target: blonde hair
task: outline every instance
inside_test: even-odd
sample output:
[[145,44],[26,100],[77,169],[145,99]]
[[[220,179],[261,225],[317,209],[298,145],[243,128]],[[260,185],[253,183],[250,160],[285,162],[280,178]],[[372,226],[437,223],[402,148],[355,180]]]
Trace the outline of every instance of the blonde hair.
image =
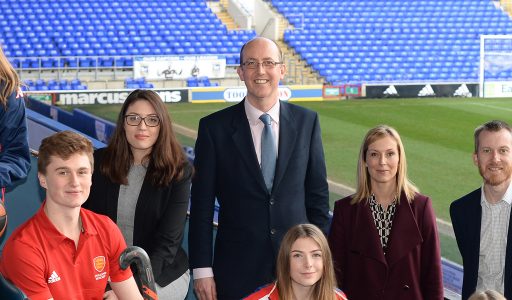
[[290,255],[292,246],[297,239],[304,238],[311,238],[318,244],[322,253],[323,265],[323,273],[320,279],[314,286],[312,296],[313,299],[324,300],[331,300],[335,299],[335,294],[334,290],[336,282],[331,253],[328,243],[322,231],[314,225],[310,224],[300,224],[290,228],[283,238],[279,251],[277,261],[277,286],[280,300],[293,300],[292,280],[290,274]]
[[5,55],[1,47],[0,48],[0,88],[1,86],[0,95],[0,104],[6,108],[7,104],[7,100],[9,96],[20,88],[20,80],[18,75]]
[[397,144],[399,156],[399,163],[396,178],[396,192],[399,201],[401,193],[403,192],[410,203],[414,199],[415,194],[420,190],[407,178],[407,168],[405,150],[399,134],[394,128],[386,125],[378,125],[367,132],[360,149],[357,173],[357,186],[356,191],[351,202],[353,204],[366,200],[371,194],[371,182],[369,173],[366,166],[366,155],[370,144],[371,144],[378,140],[388,136],[393,138]]
[[468,300],[506,300],[506,298],[498,292],[493,290],[487,290],[485,291],[480,291],[476,292],[469,297]]

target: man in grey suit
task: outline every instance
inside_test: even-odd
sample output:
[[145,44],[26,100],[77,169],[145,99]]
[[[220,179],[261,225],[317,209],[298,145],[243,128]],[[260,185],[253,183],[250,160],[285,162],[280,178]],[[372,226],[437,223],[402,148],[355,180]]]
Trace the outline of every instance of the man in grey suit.
[[512,128],[506,123],[495,119],[480,126],[474,132],[475,149],[473,156],[473,160],[483,179],[483,185],[479,188],[452,203],[450,207],[450,214],[459,250],[462,256],[464,272],[463,276],[462,299],[466,299],[476,291],[495,290],[505,295],[506,299],[512,299],[512,242],[512,233],[510,216],[512,201]]
[[[284,78],[286,68],[282,61],[282,52],[276,43],[266,38],[258,37],[244,44],[240,53],[240,65],[236,71],[247,88],[247,95],[242,102],[207,116],[200,121],[195,150],[195,175],[192,186],[189,244],[190,264],[193,271],[195,293],[201,300],[220,299],[239,299],[249,294],[259,287],[275,279],[274,274],[276,256],[282,237],[291,226],[301,223],[313,223],[326,232],[328,228],[328,188],[318,115],[314,112],[286,102],[279,101],[279,81]],[[219,223],[214,252],[212,248],[212,225],[215,197],[220,204]]]

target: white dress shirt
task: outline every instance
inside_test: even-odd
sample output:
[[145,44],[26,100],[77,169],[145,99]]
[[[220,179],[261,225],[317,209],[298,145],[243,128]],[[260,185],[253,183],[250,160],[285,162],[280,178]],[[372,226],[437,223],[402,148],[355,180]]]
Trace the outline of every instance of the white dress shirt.
[[512,184],[510,184],[502,200],[494,204],[492,204],[486,200],[483,185],[481,191],[481,199],[482,213],[481,224],[480,241],[479,264],[478,275],[476,291],[495,290],[503,294],[504,292],[504,274],[507,240],[512,200]]
[[[244,103],[245,111],[247,116],[251,131],[253,142],[259,163],[261,167],[261,138],[264,127],[263,122],[259,119],[261,115],[265,113],[252,106],[247,99]],[[273,132],[276,149],[278,154],[279,128],[279,120],[280,106],[278,100],[275,105],[268,111],[266,113],[270,115],[271,119],[271,124]]]

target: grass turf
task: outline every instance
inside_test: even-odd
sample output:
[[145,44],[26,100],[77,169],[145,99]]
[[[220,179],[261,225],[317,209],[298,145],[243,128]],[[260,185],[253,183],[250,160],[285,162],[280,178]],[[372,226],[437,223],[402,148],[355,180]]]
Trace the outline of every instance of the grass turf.
[[[437,216],[445,220],[449,220],[448,208],[451,201],[473,190],[481,185],[481,179],[471,157],[473,149],[473,131],[475,127],[491,119],[501,119],[511,123],[512,99],[483,99],[435,98],[433,99],[354,100],[314,102],[302,102],[298,104],[316,111],[320,116],[328,175],[330,179],[351,186],[355,186],[357,157],[361,142],[368,129],[379,124],[387,124],[396,128],[401,135],[407,155],[409,175],[410,179],[417,184],[421,191],[432,198]],[[181,103],[168,105],[169,111],[174,122],[183,126],[196,130],[201,117],[230,105],[222,103],[200,104]],[[120,105],[91,105],[79,107],[94,114],[113,121],[120,109]],[[193,145],[193,140],[189,138],[179,137],[184,144]]]
[[[380,124],[387,124],[396,128],[401,135],[407,155],[409,178],[420,188],[421,192],[432,198],[437,217],[449,221],[449,206],[452,201],[479,187],[481,183],[481,179],[472,161],[473,143],[473,131],[478,125],[493,119],[500,119],[512,124],[512,99],[446,98],[427,98],[425,99],[372,99],[314,102],[301,102],[296,104],[312,109],[317,112],[320,118],[328,175],[331,180],[350,186],[355,186],[357,160],[360,145],[365,134],[370,128]],[[232,104],[226,103],[193,104],[188,103],[180,103],[167,105],[174,123],[196,130],[200,118]],[[106,119],[115,120],[121,105],[88,105],[81,108]],[[441,236],[443,256],[460,263],[460,257],[453,239],[446,236]],[[180,140],[183,144],[193,146],[193,139],[181,136]],[[331,207],[336,198],[336,194],[331,194]]]

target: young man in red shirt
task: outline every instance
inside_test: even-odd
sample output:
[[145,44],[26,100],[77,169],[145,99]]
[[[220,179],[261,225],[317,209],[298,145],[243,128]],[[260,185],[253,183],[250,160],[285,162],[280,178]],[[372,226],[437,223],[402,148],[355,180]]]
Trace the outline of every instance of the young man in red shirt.
[[[40,185],[46,189],[46,199],[37,213],[30,219],[14,231],[5,245],[0,263],[0,272],[17,286],[32,300],[47,299],[75,299],[79,300],[102,299],[142,299],[130,269],[122,270],[119,265],[119,256],[126,247],[125,241],[116,225],[107,217],[93,213],[80,207],[88,198],[92,181],[93,151],[91,142],[79,134],[69,131],[62,131],[44,139],[39,149],[38,174]],[[113,291],[104,292],[108,281]]]

